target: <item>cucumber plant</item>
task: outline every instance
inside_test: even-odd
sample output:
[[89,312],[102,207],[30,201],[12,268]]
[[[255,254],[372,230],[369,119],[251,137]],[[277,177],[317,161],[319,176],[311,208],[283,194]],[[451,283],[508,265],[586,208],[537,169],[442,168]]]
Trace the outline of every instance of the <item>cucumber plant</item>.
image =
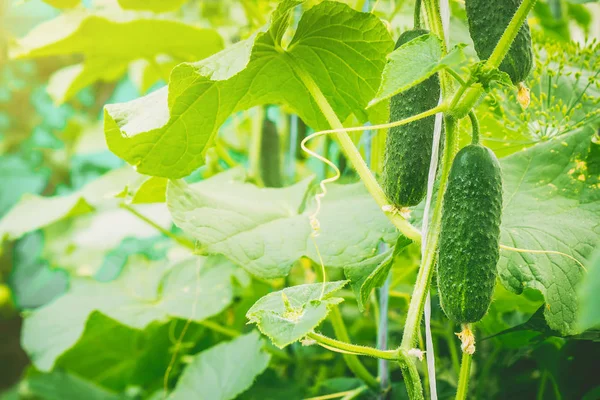
[[[0,392],[15,372],[23,377],[6,398],[117,399],[353,399],[436,398],[494,398],[546,398],[550,391],[565,398],[593,398],[596,392],[594,340],[598,340],[597,265],[584,262],[598,244],[600,215],[598,121],[600,55],[597,43],[548,46],[540,37],[547,24],[526,24],[535,0],[481,1],[415,0],[413,29],[404,29],[408,2],[284,1],[219,2],[118,0],[110,12],[93,2],[91,12],[72,0],[48,2],[69,9],[21,39],[10,40],[10,58],[46,58],[30,76],[55,71],[44,90],[31,93],[31,107],[45,111],[54,123],[0,138],[0,163],[4,185],[19,194],[23,185],[44,196],[26,196],[17,202],[11,190],[0,192],[0,240],[10,242],[0,253],[0,331],[6,332],[2,319],[11,318],[9,340],[0,341],[0,354],[17,342],[17,351],[33,364],[26,372],[9,358],[0,368]],[[36,121],[22,106],[21,88],[32,83],[2,69],[0,76],[0,104],[15,96],[10,120]],[[531,106],[526,110],[515,101],[515,86],[526,80],[531,89]],[[23,165],[33,153],[53,161],[43,180],[31,178],[43,161]],[[98,108],[110,97],[104,109],[104,140],[96,140]],[[470,32],[474,50],[457,41],[447,33]],[[70,107],[68,121],[51,102]],[[105,161],[108,149],[132,166],[112,157]],[[104,176],[86,164],[102,164]],[[113,17],[121,6],[128,18]],[[0,11],[2,23],[14,13]]]

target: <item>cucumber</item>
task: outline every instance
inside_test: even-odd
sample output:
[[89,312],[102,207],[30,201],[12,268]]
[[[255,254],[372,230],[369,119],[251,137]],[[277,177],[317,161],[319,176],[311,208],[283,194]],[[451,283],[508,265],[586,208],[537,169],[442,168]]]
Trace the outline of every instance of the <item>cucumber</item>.
[[491,150],[478,144],[471,144],[460,150],[452,164],[443,204],[437,271],[438,290],[442,308],[449,319],[461,324],[477,322],[485,315],[491,302],[497,272],[496,267],[499,257],[499,241],[502,205],[502,182],[499,162]]
[[[417,205],[426,196],[429,169],[432,150],[435,116],[431,116],[402,126],[390,128],[386,140],[382,178],[383,188],[389,200],[398,208]],[[428,110],[437,106],[440,94],[440,83],[437,74],[403,92],[392,97],[390,103],[390,121],[397,121]],[[399,38],[396,44],[396,48],[428,32],[422,29],[414,29],[403,33]]]
[[277,131],[275,123],[265,117],[262,127],[260,162],[261,177],[265,187],[273,187],[277,188],[282,186],[282,177],[280,153],[280,146],[279,135]]
[[[520,4],[522,0],[465,0],[466,11],[470,35],[474,43],[475,50],[481,60],[487,60],[490,56]],[[533,62],[533,55],[530,30],[526,20],[518,33],[499,69],[509,75],[513,83],[517,84],[525,80],[532,68]]]

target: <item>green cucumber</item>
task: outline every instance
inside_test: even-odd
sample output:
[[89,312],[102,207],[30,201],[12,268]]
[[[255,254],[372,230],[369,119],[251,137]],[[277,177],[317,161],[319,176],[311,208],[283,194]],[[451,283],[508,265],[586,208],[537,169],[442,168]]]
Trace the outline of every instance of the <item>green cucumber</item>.
[[[470,35],[474,43],[475,50],[482,61],[489,58],[522,1],[518,0],[465,0],[466,11]],[[500,70],[507,73],[515,84],[522,82],[526,79],[532,69],[533,59],[531,36],[527,21],[525,21],[500,66]]]
[[[388,133],[386,139],[383,172],[382,177],[384,190],[390,202],[398,208],[417,205],[422,201],[426,194],[434,131],[435,115],[405,125],[391,128]],[[396,121],[407,118],[431,109],[438,105],[440,94],[440,83],[437,74],[403,92],[392,97],[390,103],[390,121]],[[396,48],[428,32],[422,29],[414,29],[403,33],[399,38],[396,44]]]
[[265,117],[263,121],[262,130],[260,156],[260,170],[263,183],[265,187],[282,187],[282,177],[280,153],[280,144],[279,135],[277,131],[275,123]]
[[502,182],[500,165],[494,153],[489,149],[478,144],[471,144],[460,150],[452,164],[443,204],[437,271],[438,290],[442,308],[449,319],[461,324],[477,322],[485,315],[491,302],[497,272],[496,267],[499,257],[499,241],[502,205]]

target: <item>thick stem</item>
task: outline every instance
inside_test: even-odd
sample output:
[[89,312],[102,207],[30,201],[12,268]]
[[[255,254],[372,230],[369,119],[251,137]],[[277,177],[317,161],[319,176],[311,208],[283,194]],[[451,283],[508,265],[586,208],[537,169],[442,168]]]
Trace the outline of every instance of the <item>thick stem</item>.
[[424,306],[430,283],[435,259],[441,224],[441,219],[443,198],[452,160],[455,154],[457,141],[456,132],[456,121],[450,117],[445,118],[446,134],[446,143],[442,163],[442,171],[439,180],[439,187],[427,240],[428,245],[419,270],[416,283],[412,294],[404,330],[401,348],[408,350],[412,348],[416,343],[418,331],[423,313]]
[[414,28],[417,29],[421,28],[421,8],[422,0],[415,0],[414,13]]
[[472,357],[472,355],[465,352],[463,352],[458,385],[456,396],[455,400],[464,400],[467,398],[469,377],[470,377],[470,372]]
[[404,378],[404,381],[408,394],[410,400],[423,400],[424,398],[423,391],[419,374],[417,369],[414,363],[410,359],[409,362],[400,363],[402,374]]
[[536,0],[523,0],[523,1],[515,13],[503,34],[486,63],[487,66],[493,68],[498,68],[508,52],[513,42],[526,19],[529,13],[535,5]]
[[393,351],[389,350],[382,350],[370,347],[362,346],[349,343],[331,338],[318,333],[308,333],[308,336],[319,343],[328,347],[340,350],[342,352],[347,352],[381,359],[397,361],[399,358],[397,349]]
[[[343,354],[343,357],[348,367],[358,378],[362,380],[370,387],[376,390],[379,390],[379,383],[375,377],[365,368],[356,355],[348,354]],[[350,340],[338,306],[334,306],[330,313],[330,320],[334,330],[335,334],[341,341],[340,343],[345,342],[349,344]],[[348,350],[346,351],[356,352],[352,350]]]
[[[383,207],[391,204],[351,139],[346,132],[335,133],[335,135],[345,155],[351,162],[365,186],[380,207]],[[300,68],[289,53],[285,53],[290,59],[289,63],[295,72],[310,92],[317,103],[321,111],[333,129],[344,129],[343,125],[319,88],[310,75]],[[421,238],[419,230],[410,224],[405,218],[395,213],[385,213],[391,221],[403,235],[416,242],[420,242]]]
[[[446,37],[443,25],[440,7],[439,0],[423,0],[425,4],[425,8],[427,13],[430,30],[441,39],[442,51],[442,56],[447,55],[447,50]],[[445,99],[452,90],[452,82],[448,73],[443,70],[439,72],[442,97]]]
[[454,324],[450,321],[449,321],[447,330],[446,330],[445,334],[451,358],[454,371],[458,374],[460,369],[460,363],[458,355],[458,352],[456,347],[455,342],[456,337],[454,333]]

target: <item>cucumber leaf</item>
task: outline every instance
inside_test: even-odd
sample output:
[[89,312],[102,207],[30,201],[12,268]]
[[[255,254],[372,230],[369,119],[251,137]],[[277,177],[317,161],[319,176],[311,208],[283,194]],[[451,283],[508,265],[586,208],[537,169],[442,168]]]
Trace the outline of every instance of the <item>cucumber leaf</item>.
[[161,0],[117,0],[122,9],[131,10],[141,11],[145,10],[152,11],[158,13],[166,12],[175,10],[181,7],[187,0],[167,0],[169,1]]
[[413,242],[401,234],[394,247],[373,257],[356,264],[349,264],[343,267],[346,278],[350,280],[350,283],[356,297],[360,311],[364,311],[372,290],[383,285],[394,263],[395,257],[403,252]]
[[46,3],[52,6],[60,9],[64,9],[73,8],[79,5],[82,2],[79,0],[42,0]]
[[42,371],[50,371],[58,357],[75,344],[82,336],[86,322],[93,311],[98,311],[123,325],[137,329],[143,329],[153,322],[163,322],[173,318],[193,319],[197,322],[220,312],[231,303],[233,296],[232,277],[237,268],[222,257],[202,258],[195,257],[172,265],[165,261],[152,262],[138,257],[130,257],[128,264],[119,277],[111,282],[105,283],[83,278],[72,278],[69,291],[51,303],[32,312],[24,321],[22,342],[36,368]]
[[139,59],[154,60],[157,55],[168,55],[180,61],[191,61],[201,59],[220,51],[224,46],[222,37],[214,29],[204,29],[172,20],[153,18],[134,18],[127,13],[91,12],[84,10],[74,10],[61,14],[56,18],[39,25],[16,43],[10,50],[10,58],[23,59],[62,55],[80,54],[84,56],[84,63],[69,66],[56,72],[51,78],[48,90],[54,101],[59,104],[71,98],[81,89],[99,80],[111,81],[117,79],[125,73],[130,62]]
[[63,219],[91,212],[100,205],[117,201],[113,198],[137,176],[131,168],[126,167],[111,171],[77,191],[65,196],[44,197],[30,194],[25,194],[19,201],[0,221],[0,240],[15,240],[27,233],[41,228]]
[[329,125],[313,96],[317,90],[322,93],[340,120],[345,120],[352,112],[364,122],[368,117],[365,108],[379,85],[386,55],[393,47],[391,37],[382,22],[374,14],[356,12],[345,4],[326,1],[311,8],[303,14],[293,39],[286,47],[281,41],[289,25],[293,8],[301,2],[293,0],[283,0],[273,14],[270,26],[267,30],[234,45],[200,62],[181,64],[172,71],[169,86],[131,102],[110,105],[105,108],[105,133],[109,149],[145,174],[179,179],[189,174],[205,162],[204,151],[219,128],[231,114],[258,105],[271,103],[284,104],[315,129],[328,129]]
[[[137,329],[119,322],[98,311],[93,311],[85,322],[85,326],[79,339],[56,360],[54,371],[66,370],[101,386],[112,390],[121,392],[131,385],[141,385],[161,379],[170,361],[172,341],[172,335],[178,333],[177,326],[181,326],[186,322],[174,323],[152,323],[144,329]],[[202,333],[196,329],[189,329],[185,340]]]
[[229,342],[224,342],[210,348],[196,355],[184,371],[175,389],[169,398],[175,400],[199,399],[226,400],[234,399],[252,385],[257,376],[261,374],[268,366],[271,356],[263,348],[265,344],[258,332],[254,331],[248,334],[238,337]]
[[583,263],[600,241],[600,195],[598,174],[590,173],[587,167],[587,156],[590,149],[593,131],[584,129],[528,148],[501,160],[504,183],[504,198],[501,235],[501,244],[516,248],[538,251],[554,251],[566,254],[538,254],[502,249],[498,269],[500,278],[505,287],[516,293],[521,293],[526,287],[540,291],[545,299],[544,315],[550,328],[565,336],[578,333],[577,321],[579,313],[578,309],[577,288],[586,272],[574,259]]
[[578,323],[579,328],[584,330],[593,327],[600,327],[600,296],[598,295],[600,292],[600,252],[597,251],[589,264],[588,273],[584,276],[583,281],[578,291],[580,304],[580,313]]
[[[198,241],[203,254],[222,254],[254,275],[263,278],[285,277],[294,263],[304,255],[315,261],[319,260],[313,241],[309,215],[315,210],[311,200],[306,207],[305,203],[312,179],[307,179],[287,188],[279,189],[263,189],[241,181],[242,177],[234,176],[239,170],[231,170],[191,186],[182,181],[171,181],[168,186],[167,203],[175,224]],[[318,217],[321,228],[315,240],[320,250],[324,264],[330,267],[341,267],[373,256],[381,239],[391,243],[396,237],[395,229],[365,189],[362,183],[348,185],[329,185]]]
[[271,339],[276,346],[282,348],[301,339],[314,330],[326,317],[332,307],[342,302],[343,298],[333,297],[333,294],[345,286],[348,281],[333,282],[301,285],[287,288],[277,292],[271,293],[258,300],[248,311],[246,315],[250,323],[256,323],[260,331]]
[[369,103],[369,107],[402,92],[423,81],[442,69],[457,67],[465,60],[463,49],[466,45],[460,44],[454,47],[446,56],[442,57],[442,42],[435,34],[427,34],[418,37],[401,46],[388,55],[388,61],[384,69],[381,84],[375,96]]
[[[85,380],[73,374],[63,371],[55,371],[48,373],[30,372],[23,383],[27,390],[28,395],[38,398],[49,399],[66,399],[107,400],[126,400],[127,396],[111,392],[100,386]],[[17,399],[23,398],[19,395]]]

